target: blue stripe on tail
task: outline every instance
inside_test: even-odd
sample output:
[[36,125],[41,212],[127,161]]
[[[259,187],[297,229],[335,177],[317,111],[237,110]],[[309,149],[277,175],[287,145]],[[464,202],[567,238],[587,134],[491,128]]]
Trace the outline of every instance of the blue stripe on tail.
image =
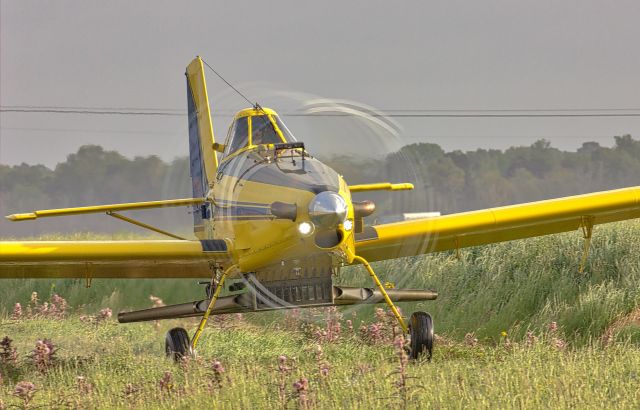
[[[192,180],[193,198],[200,198],[205,197],[208,189],[208,182],[204,170],[200,140],[199,130],[197,116],[194,99],[188,79],[187,80],[188,110],[189,142],[190,168],[190,175]],[[202,213],[198,205],[193,207],[194,225],[202,225],[203,222]]]

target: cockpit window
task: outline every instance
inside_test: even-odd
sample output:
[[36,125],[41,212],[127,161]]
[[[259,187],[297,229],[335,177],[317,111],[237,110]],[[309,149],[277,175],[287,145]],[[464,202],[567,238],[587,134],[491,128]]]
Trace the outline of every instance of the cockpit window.
[[227,156],[248,145],[248,122],[247,117],[241,117],[236,120],[232,126],[229,132],[228,140],[226,146],[224,155]]
[[279,135],[276,132],[270,120],[267,115],[261,115],[257,116],[252,116],[252,145],[269,144],[274,144],[283,142]]
[[296,142],[295,138],[290,131],[277,115],[272,115],[271,118],[275,120],[277,126],[281,132],[286,142]]

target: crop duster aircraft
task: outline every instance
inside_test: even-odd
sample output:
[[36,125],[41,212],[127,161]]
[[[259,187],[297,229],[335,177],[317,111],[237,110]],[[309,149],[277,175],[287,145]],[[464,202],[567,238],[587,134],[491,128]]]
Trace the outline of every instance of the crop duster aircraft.
[[[393,302],[433,300],[437,297],[436,291],[385,289],[369,262],[493,243],[581,229],[585,239],[584,266],[594,225],[640,217],[640,187],[629,188],[415,220],[368,226],[363,221],[376,210],[372,201],[354,201],[351,194],[379,190],[391,191],[413,189],[410,183],[385,183],[350,185],[335,171],[310,155],[302,142],[297,142],[276,112],[257,104],[236,114],[223,145],[215,141],[202,61],[198,56],[187,67],[188,134],[193,198],[36,211],[7,216],[14,222],[55,216],[102,213],[169,236],[169,240],[98,241],[20,241],[0,242],[0,278],[85,278],[88,284],[94,278],[207,278],[206,297],[198,301],[118,314],[120,323],[201,316],[200,323],[192,338],[183,328],[170,329],[166,337],[166,353],[177,359],[194,351],[210,315],[238,312],[258,312],[279,309],[374,303],[386,303],[410,338],[411,358],[431,357],[434,339],[432,317],[424,312],[415,312],[406,321]],[[121,211],[186,205],[193,207],[195,240],[186,239],[122,215]],[[359,288],[334,285],[334,278],[343,266],[362,265],[371,278],[371,288]],[[220,294],[226,285],[228,296]]]

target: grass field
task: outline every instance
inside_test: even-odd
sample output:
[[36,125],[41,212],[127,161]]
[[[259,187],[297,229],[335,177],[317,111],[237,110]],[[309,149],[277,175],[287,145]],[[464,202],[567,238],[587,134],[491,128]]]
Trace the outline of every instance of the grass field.
[[[230,408],[511,408],[569,408],[640,408],[640,228],[637,222],[597,227],[586,273],[577,273],[582,243],[578,232],[461,251],[461,259],[446,253],[376,264],[381,277],[401,287],[435,288],[441,293],[438,301],[402,305],[404,313],[424,309],[434,315],[438,337],[433,361],[406,365],[400,345],[394,345],[388,318],[368,306],[339,310],[304,310],[301,316],[290,312],[217,318],[201,339],[198,358],[177,366],[162,356],[165,332],[172,326],[185,325],[191,332],[198,322],[190,321],[118,325],[113,318],[99,320],[101,308],[150,307],[149,294],[155,294],[170,303],[199,299],[202,292],[190,281],[97,281],[87,290],[80,281],[2,281],[0,289],[0,337],[9,336],[16,351],[0,345],[0,406],[25,406],[36,408],[193,408],[197,407]],[[49,312],[26,317],[31,291],[38,291],[41,302],[58,292],[71,306],[62,319]],[[368,284],[364,272],[350,268],[341,274],[341,283]],[[14,302],[22,302],[23,318],[10,319]],[[35,345],[41,339],[50,339],[57,349],[52,356],[45,344]]]

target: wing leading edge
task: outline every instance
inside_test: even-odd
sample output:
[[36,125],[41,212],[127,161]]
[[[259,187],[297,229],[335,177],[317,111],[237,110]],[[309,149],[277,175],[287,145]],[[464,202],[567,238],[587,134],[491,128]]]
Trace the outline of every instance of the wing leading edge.
[[220,240],[186,241],[182,240],[139,240],[135,241],[22,241],[0,242],[0,278],[182,278],[211,277],[210,263],[229,264],[231,260],[226,241]]
[[576,230],[580,228],[600,224],[631,219],[640,218],[640,186],[621,189],[515,205],[447,215],[426,219],[386,224],[366,228],[364,232],[357,237],[356,253],[370,261],[376,261],[414,255],[526,238]]

